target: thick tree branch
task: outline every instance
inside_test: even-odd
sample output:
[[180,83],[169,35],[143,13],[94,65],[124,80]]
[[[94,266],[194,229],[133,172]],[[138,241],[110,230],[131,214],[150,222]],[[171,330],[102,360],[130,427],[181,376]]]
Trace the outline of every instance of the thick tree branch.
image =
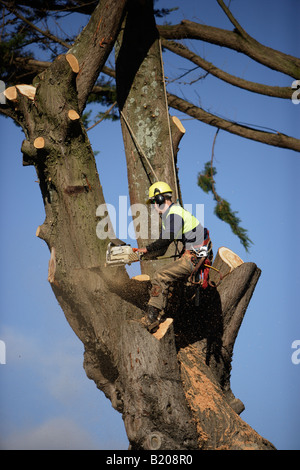
[[[205,123],[219,128],[242,137],[277,147],[287,148],[299,152],[300,150],[300,140],[290,136],[280,133],[270,133],[257,130],[223,119],[204,110],[187,101],[172,94],[168,93],[168,104],[173,108]],[[16,60],[23,63],[25,67],[32,67],[36,70],[42,71],[44,69],[49,67],[51,63],[43,61],[36,61],[33,59],[29,59],[17,58]],[[109,76],[115,78],[115,71],[104,65],[102,71]],[[12,116],[13,111],[6,108],[0,107],[0,113]],[[92,90],[93,93],[100,93],[103,89],[98,86],[94,86]]]
[[170,106],[202,122],[222,129],[229,132],[240,136],[246,138],[277,147],[286,148],[300,152],[300,140],[280,133],[273,133],[255,130],[221,118],[202,109],[189,102],[169,93],[168,96],[168,102]]
[[78,37],[70,50],[70,52],[76,56],[80,65],[80,70],[77,79],[78,101],[80,114],[83,111],[88,97],[100,72],[113,48],[123,17],[127,0],[104,0],[99,2],[87,25]]
[[247,55],[256,61],[270,68],[288,75],[296,79],[300,78],[300,59],[263,45],[248,35],[248,41],[236,31],[230,31],[219,28],[199,24],[188,20],[183,20],[180,24],[169,26],[158,26],[159,34],[166,39],[195,39],[202,40],[206,42],[229,48]]
[[162,43],[163,47],[192,62],[216,77],[230,84],[249,91],[273,97],[291,99],[292,93],[293,90],[289,87],[283,87],[271,86],[253,82],[232,75],[218,68],[209,62],[199,56],[180,43],[166,40],[162,38]]

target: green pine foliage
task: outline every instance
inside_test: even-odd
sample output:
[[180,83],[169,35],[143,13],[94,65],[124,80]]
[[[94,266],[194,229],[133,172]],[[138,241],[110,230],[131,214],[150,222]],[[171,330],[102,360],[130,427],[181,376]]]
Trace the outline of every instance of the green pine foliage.
[[206,162],[205,164],[204,171],[198,175],[198,184],[205,193],[213,192],[213,188],[214,176],[217,172],[215,167],[211,166],[211,162]]
[[241,221],[239,217],[237,216],[237,212],[232,210],[230,203],[221,197],[216,193],[214,176],[217,174],[216,168],[212,166],[211,161],[205,163],[203,172],[198,174],[198,184],[205,193],[212,193],[216,204],[214,211],[215,215],[230,226],[232,231],[240,240],[246,251],[249,251],[250,245],[252,242],[249,238],[247,234],[247,230],[240,226]]

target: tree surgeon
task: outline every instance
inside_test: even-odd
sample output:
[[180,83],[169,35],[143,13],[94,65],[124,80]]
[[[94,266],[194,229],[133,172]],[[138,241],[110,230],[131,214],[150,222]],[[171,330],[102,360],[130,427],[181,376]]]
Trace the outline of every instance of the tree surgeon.
[[[152,287],[146,313],[142,320],[147,329],[152,333],[156,331],[163,317],[167,301],[170,286],[176,281],[185,281],[193,275],[198,274],[200,270],[204,268],[204,261],[210,264],[212,257],[212,245],[209,236],[208,230],[202,226],[198,219],[189,212],[176,203],[172,202],[172,189],[167,183],[160,181],[150,186],[148,203],[154,204],[156,210],[161,216],[161,231],[159,239],[150,244],[144,248],[135,249],[135,251],[142,253],[143,259],[152,259],[165,254],[169,245],[173,242],[177,243],[181,241],[183,245],[181,252],[177,255],[178,259],[155,273],[152,283]],[[204,287],[207,282],[207,267],[205,272]]]

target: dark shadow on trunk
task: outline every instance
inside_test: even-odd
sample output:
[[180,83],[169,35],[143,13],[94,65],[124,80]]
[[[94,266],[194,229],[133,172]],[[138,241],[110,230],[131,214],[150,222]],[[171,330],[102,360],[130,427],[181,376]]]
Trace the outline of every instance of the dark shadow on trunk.
[[118,107],[122,110],[127,98],[128,93],[131,89],[133,81],[151,46],[159,37],[153,15],[153,11],[151,3],[141,5],[140,2],[133,0],[129,5],[126,21],[126,25],[123,31],[123,38],[122,45],[118,54],[116,65],[116,76],[122,77],[122,87],[119,87],[117,82]]
[[206,354],[206,364],[209,365],[212,355],[218,363],[222,354],[223,318],[222,313],[221,301],[217,288],[209,286],[205,289],[201,287],[188,286],[183,284],[177,284],[174,288],[172,293],[166,314],[174,318],[174,330],[177,350],[199,341],[206,340],[205,352]]

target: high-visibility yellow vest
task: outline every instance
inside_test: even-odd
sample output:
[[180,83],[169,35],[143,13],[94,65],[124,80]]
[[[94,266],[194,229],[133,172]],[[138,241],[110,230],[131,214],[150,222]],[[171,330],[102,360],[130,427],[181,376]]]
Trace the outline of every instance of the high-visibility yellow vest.
[[[199,222],[197,218],[195,217],[189,212],[180,206],[178,205],[173,204],[170,208],[166,218],[167,221],[167,219],[171,214],[175,214],[180,216],[183,220],[183,228],[177,233],[175,238],[178,238],[182,236],[182,234],[185,234],[191,231],[198,226],[200,222]],[[162,222],[163,229],[165,229],[165,225],[163,219]]]

